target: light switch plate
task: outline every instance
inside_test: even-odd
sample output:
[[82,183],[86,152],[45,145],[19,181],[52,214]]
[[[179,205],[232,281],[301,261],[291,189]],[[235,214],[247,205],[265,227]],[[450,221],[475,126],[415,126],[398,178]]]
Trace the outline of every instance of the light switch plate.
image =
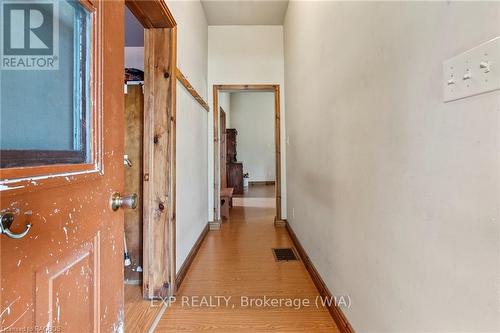
[[495,38],[443,62],[443,98],[444,102],[448,102],[500,89],[500,37]]

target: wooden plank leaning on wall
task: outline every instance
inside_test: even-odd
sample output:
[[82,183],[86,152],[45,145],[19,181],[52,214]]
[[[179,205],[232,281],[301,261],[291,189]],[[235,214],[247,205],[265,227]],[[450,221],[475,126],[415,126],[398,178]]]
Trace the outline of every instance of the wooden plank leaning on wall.
[[145,29],[145,70],[144,103],[144,123],[143,214],[143,267],[143,295],[145,299],[164,298],[175,293],[176,274],[175,259],[175,223],[176,209],[175,205],[176,183],[175,175],[176,159],[176,89],[175,74],[177,66],[176,23],[164,0],[126,0],[126,5]]
[[208,104],[199,94],[184,75],[178,67],[176,73],[177,78],[179,81],[200,105],[208,112],[210,111]]

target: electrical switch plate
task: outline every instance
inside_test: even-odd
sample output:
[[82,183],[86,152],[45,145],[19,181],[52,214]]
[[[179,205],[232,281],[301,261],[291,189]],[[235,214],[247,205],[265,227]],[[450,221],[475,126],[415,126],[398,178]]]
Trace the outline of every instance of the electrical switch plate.
[[443,98],[444,102],[448,102],[500,89],[500,37],[495,38],[443,62]]

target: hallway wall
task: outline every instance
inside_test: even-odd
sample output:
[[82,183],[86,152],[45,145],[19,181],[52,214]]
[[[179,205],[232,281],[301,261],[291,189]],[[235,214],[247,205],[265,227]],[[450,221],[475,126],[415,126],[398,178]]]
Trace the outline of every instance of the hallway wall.
[[125,11],[125,54],[124,56],[125,68],[134,68],[144,70],[144,29],[140,23],[130,10],[126,6]]
[[[208,198],[206,189],[208,185],[208,180],[206,171],[208,167],[207,137],[208,119],[209,115],[178,81],[177,88],[177,131],[176,135],[177,145],[176,153],[177,163],[177,194],[176,201],[177,205],[176,224],[176,265],[178,271],[203,229],[207,225],[208,219],[206,207]],[[204,99],[207,100],[207,23],[201,3],[197,1],[167,1],[168,6],[172,12],[178,25],[177,30],[178,67]]]
[[499,309],[500,244],[499,211],[500,92],[495,92],[448,103],[442,101],[442,61],[500,34],[500,3],[470,2],[319,2],[291,1],[285,21],[286,125],[289,142],[287,152],[288,220],[333,294],[351,296],[351,309],[343,309],[356,332],[500,332]]
[[230,128],[236,128],[238,132],[237,139],[237,160],[243,162],[243,167],[244,173],[249,173],[249,181],[275,181],[275,160],[274,121],[275,114],[274,105],[274,93],[268,92],[238,92],[236,93],[231,93],[231,124]]
[[[209,26],[208,31],[208,86],[209,106],[213,107],[212,88],[213,84],[280,84],[281,92],[281,107],[282,133],[284,133],[285,123],[284,92],[283,26]],[[209,168],[208,172],[209,182],[208,188],[209,196],[209,218],[212,222],[214,209],[213,168],[213,114],[211,113],[209,120]],[[282,212],[286,218],[286,150],[284,138],[282,136]]]
[[226,114],[226,127],[230,129],[231,113],[231,109],[230,105],[231,97],[231,93],[229,92],[223,92],[219,94],[219,106],[223,108],[223,109]]

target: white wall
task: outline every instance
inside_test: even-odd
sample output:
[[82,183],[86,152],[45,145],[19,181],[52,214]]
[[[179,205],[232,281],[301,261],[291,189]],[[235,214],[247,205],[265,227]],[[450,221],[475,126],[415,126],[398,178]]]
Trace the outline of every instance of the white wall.
[[124,56],[125,68],[134,68],[144,70],[144,29],[141,24],[127,7],[125,10],[125,52]]
[[500,194],[500,95],[499,91],[449,103],[442,103],[442,61],[500,34],[500,3],[469,2],[293,2],[289,4],[285,25],[285,39],[287,131],[290,141],[287,151],[288,220],[330,289],[337,295],[351,295],[352,307],[344,310],[357,332],[499,332],[500,222],[499,210]]
[[[206,189],[208,185],[207,173],[208,163],[207,140],[208,114],[179,82],[177,88],[177,147],[176,151],[177,165],[177,183],[176,246],[176,262],[178,271],[208,221],[208,217],[206,207],[208,198]],[[177,29],[178,67],[206,101],[207,95],[207,24],[203,9],[199,1],[166,1],[178,25]]]
[[[208,36],[208,87],[209,105],[212,106],[212,85],[217,84],[279,84],[281,89],[281,105],[282,133],[284,133],[284,121],[286,113],[284,106],[284,73],[283,50],[283,28],[279,26],[209,26]],[[209,195],[209,219],[213,221],[213,179],[214,175],[213,168],[213,117],[209,118],[209,183],[208,187]],[[286,215],[286,191],[285,164],[286,158],[285,141],[282,136],[282,164],[283,168],[282,177],[282,212]]]
[[243,167],[244,173],[249,173],[249,181],[275,181],[275,152],[274,129],[274,93],[268,92],[238,92],[236,93],[231,93],[231,128],[236,128],[238,133],[237,138],[237,160],[243,162]]
[[229,92],[221,92],[219,95],[219,105],[224,111],[226,115],[226,127],[228,128],[230,127],[231,111],[231,93]]
[[125,57],[124,62],[125,64],[125,68],[134,68],[142,70],[144,70],[144,48],[143,46],[141,47],[125,47]]

